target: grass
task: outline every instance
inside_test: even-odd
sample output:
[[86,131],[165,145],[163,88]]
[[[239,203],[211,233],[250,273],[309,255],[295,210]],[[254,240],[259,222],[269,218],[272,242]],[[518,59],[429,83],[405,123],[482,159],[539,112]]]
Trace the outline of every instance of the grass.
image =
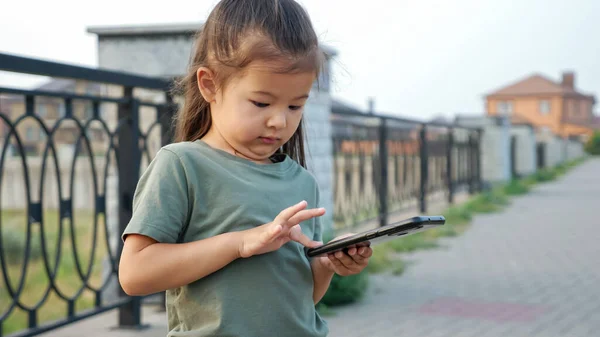
[[540,182],[548,182],[553,180],[556,179],[557,175],[556,171],[551,169],[542,169],[535,173],[533,177],[535,181]]
[[[66,219],[62,221],[63,230],[62,237],[59,243],[59,215],[57,210],[44,210],[44,232],[49,266],[51,271],[55,268],[57,248],[60,244],[61,254],[57,269],[56,286],[66,297],[73,297],[82,288],[83,283],[77,270],[71,238],[70,221]],[[7,266],[7,273],[13,289],[17,287],[22,277],[27,224],[25,210],[1,210],[2,249],[9,262]],[[42,256],[40,224],[33,224],[31,236],[31,256],[24,273],[25,281],[19,300],[25,306],[29,308],[35,307],[43,298],[50,284]],[[73,214],[75,227],[76,250],[84,275],[90,264],[93,230],[93,213],[89,211],[75,210]],[[61,298],[52,290],[41,306],[37,310],[37,322],[41,324],[67,317],[67,302]],[[107,256],[103,216],[98,216],[96,251],[88,284],[97,289],[102,283],[102,259]],[[7,335],[28,327],[28,312],[15,308],[2,324],[2,334]],[[86,288],[78,297],[74,303],[76,312],[94,307],[95,293]],[[13,301],[4,282],[0,282],[0,317],[4,315]]]
[[524,181],[519,179],[512,179],[503,189],[505,194],[509,196],[517,195],[521,195],[525,194],[529,192],[533,184]]
[[369,263],[367,266],[367,272],[375,274],[380,273],[385,271],[389,268],[392,263],[391,252],[392,254],[392,250],[386,243],[381,245],[373,248],[373,254],[369,261]]
[[406,268],[406,264],[403,260],[399,259],[393,264],[393,265],[391,270],[392,274],[397,276],[403,274]]

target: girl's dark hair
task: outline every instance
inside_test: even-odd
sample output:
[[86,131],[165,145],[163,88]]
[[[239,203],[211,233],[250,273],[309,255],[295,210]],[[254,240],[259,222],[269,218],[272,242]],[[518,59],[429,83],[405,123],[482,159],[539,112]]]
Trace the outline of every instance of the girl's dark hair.
[[[231,77],[241,71],[254,60],[272,61],[277,72],[314,71],[318,76],[323,60],[323,55],[318,44],[318,40],[309,17],[305,10],[293,0],[222,0],[216,5],[197,35],[193,55],[187,75],[181,81],[177,89],[184,94],[184,104],[176,115],[175,142],[194,141],[203,137],[211,127],[210,107],[199,91],[196,72],[199,67],[207,67],[214,72],[217,85],[223,88]],[[279,151],[288,155],[306,168],[305,160],[303,120],[291,138]]]

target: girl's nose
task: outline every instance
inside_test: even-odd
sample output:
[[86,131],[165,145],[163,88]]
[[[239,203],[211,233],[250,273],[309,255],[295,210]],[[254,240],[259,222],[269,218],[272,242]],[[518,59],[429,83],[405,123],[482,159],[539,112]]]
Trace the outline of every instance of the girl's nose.
[[284,112],[277,112],[270,116],[270,117],[267,122],[267,127],[272,127],[278,129],[285,128],[286,126],[286,113]]

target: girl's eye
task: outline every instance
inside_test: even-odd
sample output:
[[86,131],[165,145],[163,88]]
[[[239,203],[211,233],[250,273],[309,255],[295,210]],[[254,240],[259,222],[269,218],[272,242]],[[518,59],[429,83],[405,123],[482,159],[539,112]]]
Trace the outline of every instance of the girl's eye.
[[264,108],[269,106],[269,104],[265,103],[255,102],[257,101],[252,101],[252,103],[256,106],[260,108]]
[[302,106],[289,106],[289,109],[292,110],[298,110],[302,108]]

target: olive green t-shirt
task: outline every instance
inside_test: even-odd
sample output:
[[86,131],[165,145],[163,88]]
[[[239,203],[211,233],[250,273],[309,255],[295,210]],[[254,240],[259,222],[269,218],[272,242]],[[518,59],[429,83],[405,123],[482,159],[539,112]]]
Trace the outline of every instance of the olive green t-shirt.
[[[202,240],[222,233],[249,229],[270,222],[284,209],[306,199],[309,208],[319,207],[319,192],[315,177],[288,156],[281,155],[281,159],[271,164],[257,164],[214,148],[200,141],[175,143],[161,148],[139,180],[133,200],[133,215],[123,235],[134,233],[143,234],[163,243],[176,243],[181,234],[183,242]],[[313,278],[309,260],[302,245],[292,241],[273,252],[236,260],[218,271],[188,285],[166,291],[169,336],[205,337],[209,336],[252,337],[281,336],[326,336],[328,332],[327,324],[316,311],[313,299]],[[321,241],[322,230],[319,218],[300,223],[303,233],[314,240]],[[198,252],[197,261],[214,258]]]

